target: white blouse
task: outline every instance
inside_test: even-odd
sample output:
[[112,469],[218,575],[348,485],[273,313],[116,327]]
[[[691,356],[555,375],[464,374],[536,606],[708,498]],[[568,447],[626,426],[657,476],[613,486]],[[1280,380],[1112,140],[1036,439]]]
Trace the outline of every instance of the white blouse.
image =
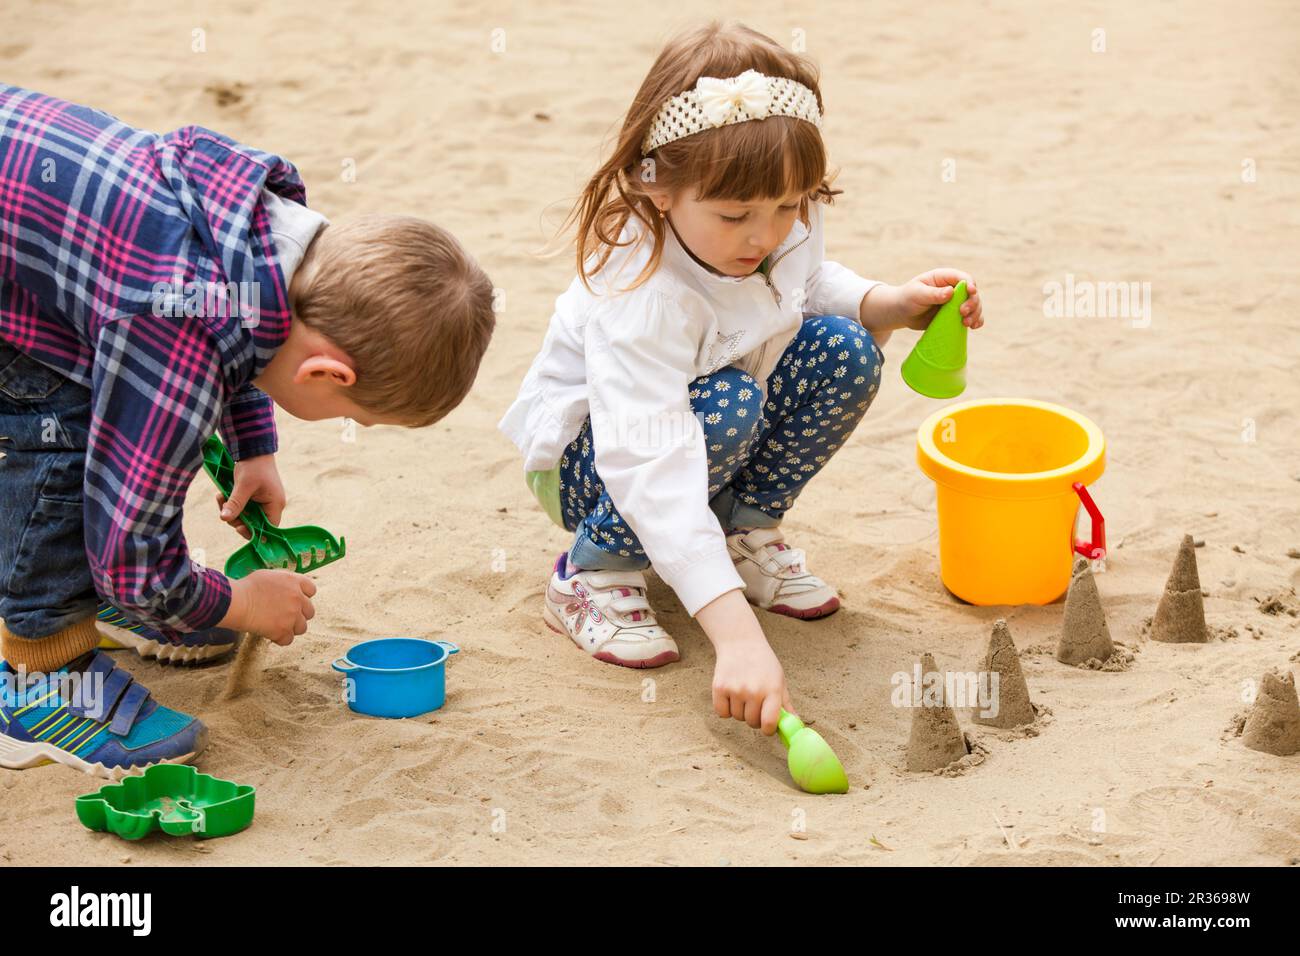
[[669,226],[660,267],[640,288],[624,292],[649,257],[648,232],[634,216],[624,228],[620,241],[643,239],[633,247],[615,249],[605,267],[590,280],[595,292],[589,292],[577,277],[558,299],[542,347],[499,426],[523,453],[526,472],[553,469],[587,417],[591,416],[595,469],[617,510],[636,535],[659,576],[673,589],[691,616],[721,594],[744,586],[726,550],[724,533],[708,504],[708,465],[702,426],[692,412],[688,393],[692,380],[732,364],[751,374],[765,391],[768,377],[807,315],[839,314],[857,318],[862,297],[879,282],[863,278],[838,263],[824,260],[823,204],[809,203],[809,225],[797,219],[788,236],[769,257],[769,272],[737,277],[719,275],[697,263]]

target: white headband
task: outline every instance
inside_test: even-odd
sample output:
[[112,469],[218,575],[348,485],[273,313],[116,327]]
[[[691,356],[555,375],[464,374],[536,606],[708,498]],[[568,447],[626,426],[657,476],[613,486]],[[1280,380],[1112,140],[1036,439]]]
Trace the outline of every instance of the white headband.
[[820,128],[821,117],[815,93],[803,84],[785,77],[770,77],[751,69],[731,78],[700,77],[695,87],[668,100],[653,119],[642,145],[643,157],[662,145],[707,129],[777,115],[783,115],[802,119]]

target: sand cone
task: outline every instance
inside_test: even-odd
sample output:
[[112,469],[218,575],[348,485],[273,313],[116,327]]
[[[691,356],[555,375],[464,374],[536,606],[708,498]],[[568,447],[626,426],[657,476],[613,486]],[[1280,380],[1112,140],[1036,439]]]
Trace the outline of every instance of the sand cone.
[[1033,722],[1035,714],[1021,666],[1018,654],[1005,619],[998,619],[995,623],[990,639],[983,669],[988,673],[998,675],[996,702],[997,714],[988,717],[982,716],[980,708],[976,707],[972,714],[972,720],[977,723],[1004,729],[1022,726]]
[[1062,632],[1056,653],[1057,660],[1074,665],[1083,664],[1094,658],[1103,662],[1110,658],[1114,650],[1094,578],[1087,560],[1079,557],[1074,566],[1065,604]]
[[1185,535],[1183,539],[1153,620],[1151,635],[1152,640],[1175,643],[1206,643],[1209,637],[1204,614],[1204,607],[1193,540],[1190,535]]
[[945,399],[959,395],[965,389],[965,370],[967,358],[967,327],[963,324],[960,308],[968,298],[965,282],[959,282],[948,300],[942,304],[919,340],[901,366],[901,375],[906,384],[917,392],[930,398]]
[[[907,767],[908,771],[927,772],[943,768],[968,754],[964,736],[949,702],[943,698],[941,689],[939,706],[914,705],[912,722],[907,754]],[[931,674],[938,674],[942,689],[942,676],[932,655],[927,653],[921,659],[922,679]]]
[[1281,756],[1300,753],[1300,705],[1293,675],[1289,672],[1279,675],[1271,672],[1264,675],[1258,695],[1250,711],[1243,729],[1243,742],[1247,748]]

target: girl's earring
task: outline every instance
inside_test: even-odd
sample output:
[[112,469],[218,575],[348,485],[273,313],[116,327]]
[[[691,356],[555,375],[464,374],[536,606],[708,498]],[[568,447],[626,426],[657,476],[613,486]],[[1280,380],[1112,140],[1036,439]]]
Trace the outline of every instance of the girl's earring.
[[666,215],[665,211],[662,207],[658,209],[659,217],[661,220],[665,219]]

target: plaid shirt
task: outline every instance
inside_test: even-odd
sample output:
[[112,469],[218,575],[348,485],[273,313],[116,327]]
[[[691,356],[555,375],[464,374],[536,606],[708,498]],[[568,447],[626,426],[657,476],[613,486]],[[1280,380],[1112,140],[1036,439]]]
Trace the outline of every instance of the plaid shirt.
[[0,339],[92,391],[85,483],[85,544],[92,577],[101,597],[171,634],[213,626],[225,616],[230,602],[229,580],[191,560],[182,529],[184,496],[202,463],[201,445],[219,429],[237,460],[276,451],[272,402],[251,384],[287,337],[291,312],[260,192],[264,187],[300,203],[306,194],[295,167],[277,156],[249,148],[201,127],[185,127],[163,136],[132,128],[103,112],[0,84]]

